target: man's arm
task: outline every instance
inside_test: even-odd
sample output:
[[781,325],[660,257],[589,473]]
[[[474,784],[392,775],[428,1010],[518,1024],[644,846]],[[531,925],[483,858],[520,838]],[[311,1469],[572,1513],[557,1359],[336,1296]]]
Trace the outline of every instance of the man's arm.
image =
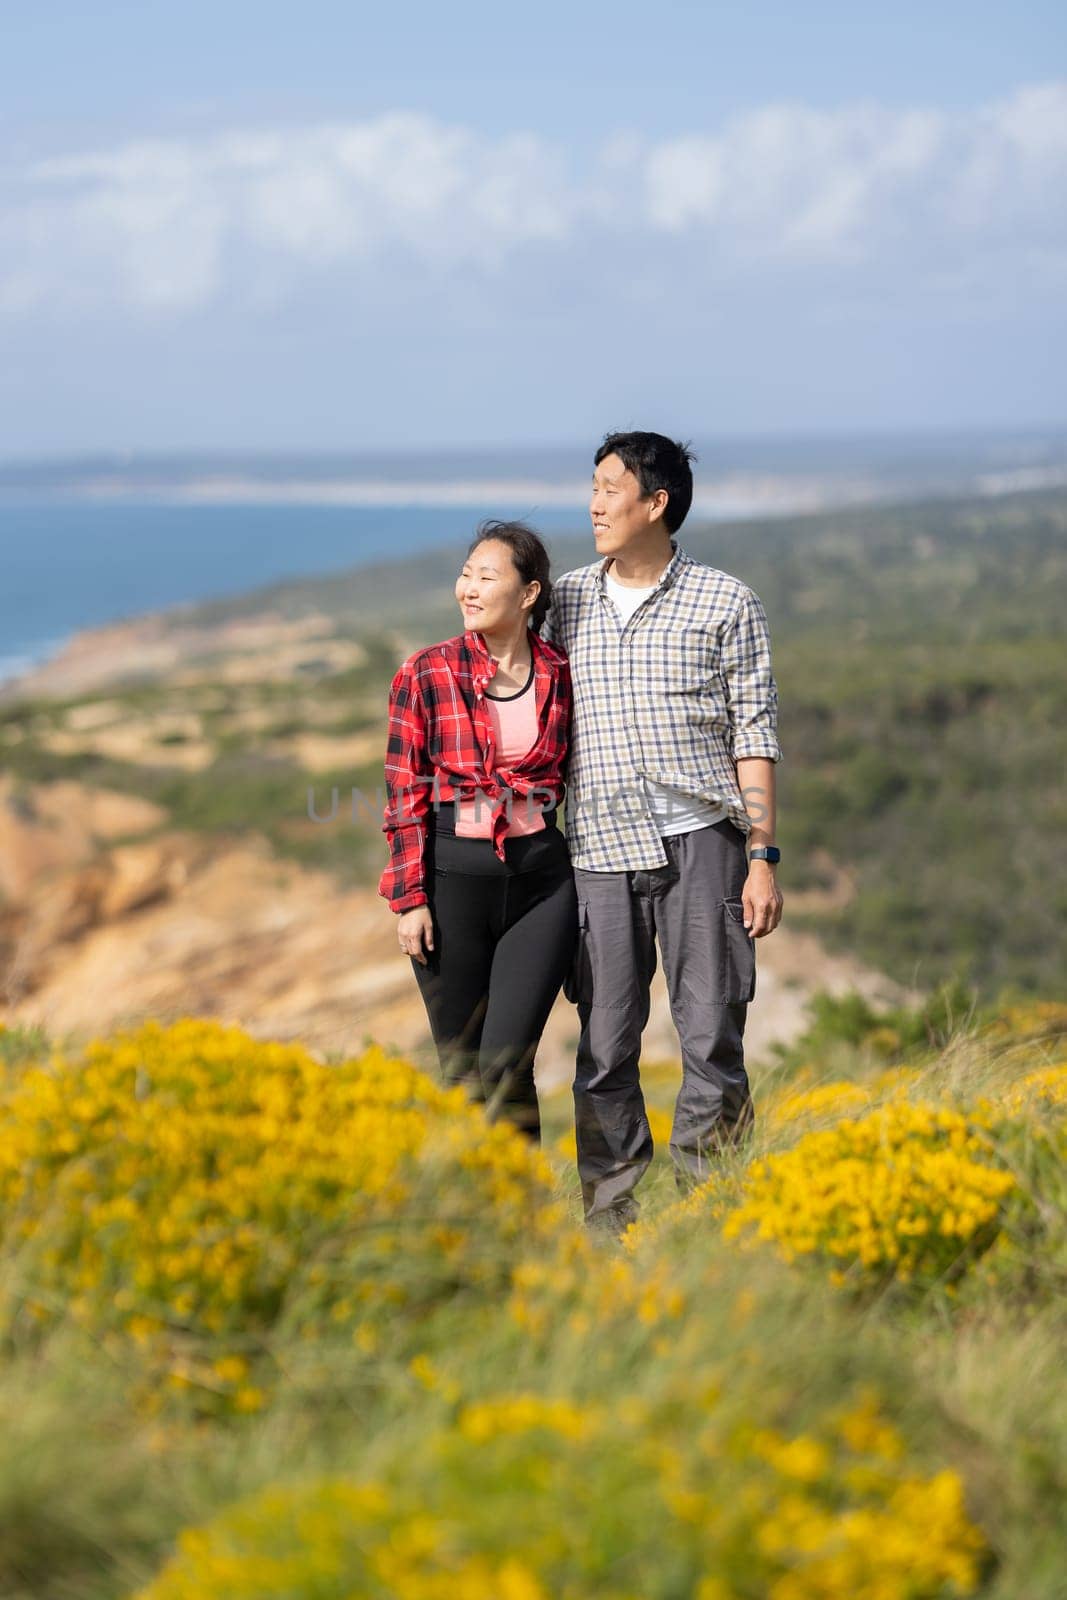
[[754,591],[747,589],[723,638],[721,656],[721,671],[728,698],[732,733],[732,752],[736,763],[747,757],[766,757],[773,763],[782,758],[777,733],[778,695],[772,668],[769,629],[762,603]]
[[[776,818],[775,764],[782,757],[777,735],[778,695],[771,664],[769,630],[760,597],[748,590],[724,639],[722,660],[733,725],[733,748],[738,784],[751,824],[748,845],[752,848],[775,844]],[[781,919],[784,900],[777,882],[777,865],[761,860],[751,861],[742,894],[746,927],[754,938],[772,932]]]
[[[776,844],[776,780],[775,763],[767,757],[742,757],[735,762],[739,787],[751,825],[748,841],[750,848]],[[774,870],[773,864],[758,862],[753,864]]]
[[567,636],[567,600],[566,591],[571,573],[564,573],[554,580],[546,614],[540,629],[540,637],[558,650],[565,654],[569,654],[570,642]]
[[[775,843],[776,810],[775,763],[767,757],[748,757],[736,760],[738,783],[751,824],[749,846],[754,848]],[[774,930],[781,920],[784,898],[778,885],[776,864],[758,858],[749,862],[748,874],[742,893],[745,926],[752,937],[758,938]]]
[[558,648],[562,648],[558,633],[558,603],[554,593],[539,631],[540,637],[548,643]]

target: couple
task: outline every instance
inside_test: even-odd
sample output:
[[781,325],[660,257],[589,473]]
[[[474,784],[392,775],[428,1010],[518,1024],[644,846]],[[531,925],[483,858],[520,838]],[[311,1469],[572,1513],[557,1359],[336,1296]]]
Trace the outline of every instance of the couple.
[[[745,583],[690,558],[675,538],[692,504],[691,451],[656,432],[609,433],[596,453],[590,509],[598,560],[551,582],[548,555],[536,533],[519,522],[481,523],[455,588],[465,632],[410,656],[392,680],[386,768],[389,862],[378,889],[398,915],[398,943],[411,958],[445,1074],[537,1139],[541,1129],[532,1067],[543,1029],[560,988],[577,1005],[581,1026],[574,1087],[578,1165],[587,1223],[620,1231],[638,1214],[634,1190],[654,1154],[637,1065],[659,942],[683,1063],[670,1146],[680,1187],[705,1179],[715,1150],[749,1135],[753,1116],[741,1038],[755,986],[754,940],[778,926],[784,901],[776,882],[774,766],[781,756],[767,622],[760,599]],[[554,824],[566,791],[566,837]]]

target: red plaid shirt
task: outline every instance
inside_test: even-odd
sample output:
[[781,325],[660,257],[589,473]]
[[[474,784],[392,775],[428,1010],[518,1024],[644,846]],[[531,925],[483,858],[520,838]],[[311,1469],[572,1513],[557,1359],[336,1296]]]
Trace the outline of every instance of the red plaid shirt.
[[388,743],[385,763],[386,795],[383,829],[389,840],[390,862],[379,882],[379,892],[398,914],[429,902],[424,872],[428,814],[434,801],[473,800],[480,789],[492,807],[492,845],[501,860],[510,817],[509,803],[531,794],[530,804],[546,809],[564,799],[563,769],[568,747],[572,698],[569,665],[563,653],[533,632],[529,633],[539,734],[530,750],[509,767],[497,766],[494,735],[483,691],[498,669],[481,633],[473,630],[417,652],[395,673],[390,692]]

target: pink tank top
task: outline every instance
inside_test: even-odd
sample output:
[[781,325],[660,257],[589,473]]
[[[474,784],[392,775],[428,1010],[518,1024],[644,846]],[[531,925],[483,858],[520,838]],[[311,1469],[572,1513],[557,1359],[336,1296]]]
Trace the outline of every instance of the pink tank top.
[[[496,745],[498,766],[510,765],[528,752],[537,739],[538,729],[535,689],[531,663],[531,675],[524,689],[503,699],[486,693],[485,697]],[[454,831],[458,837],[490,838],[493,812],[489,801],[458,801]],[[544,818],[538,806],[545,803],[545,797],[534,794],[528,811],[526,796],[514,796],[512,816],[505,837],[526,835],[544,830]]]

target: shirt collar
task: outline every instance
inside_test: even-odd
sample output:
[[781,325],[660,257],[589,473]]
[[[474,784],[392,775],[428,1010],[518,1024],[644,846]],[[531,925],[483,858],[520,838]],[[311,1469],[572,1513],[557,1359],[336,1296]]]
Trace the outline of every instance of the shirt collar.
[[[691,559],[679,544],[675,537],[671,535],[670,544],[672,554],[667,566],[661,574],[654,588],[658,590],[664,590],[672,586],[677,580],[683,568]],[[595,572],[595,581],[601,592],[605,592],[604,580],[609,564],[613,558],[607,555],[600,563]]]
[[[498,662],[491,654],[482,633],[477,630],[469,630],[462,637],[474,660],[474,676],[477,686],[484,690],[486,685],[496,674]],[[546,670],[543,642],[538,634],[532,629],[528,632],[535,677],[541,676]]]
[[477,630],[468,630],[462,637],[467,647],[480,662],[488,662],[492,660],[487,644],[482,633]]
[[[483,661],[493,660],[483,634],[478,630],[471,630],[465,632],[461,637],[476,656]],[[543,652],[544,642],[538,633],[530,628],[528,634],[532,654],[535,660],[539,658]]]

